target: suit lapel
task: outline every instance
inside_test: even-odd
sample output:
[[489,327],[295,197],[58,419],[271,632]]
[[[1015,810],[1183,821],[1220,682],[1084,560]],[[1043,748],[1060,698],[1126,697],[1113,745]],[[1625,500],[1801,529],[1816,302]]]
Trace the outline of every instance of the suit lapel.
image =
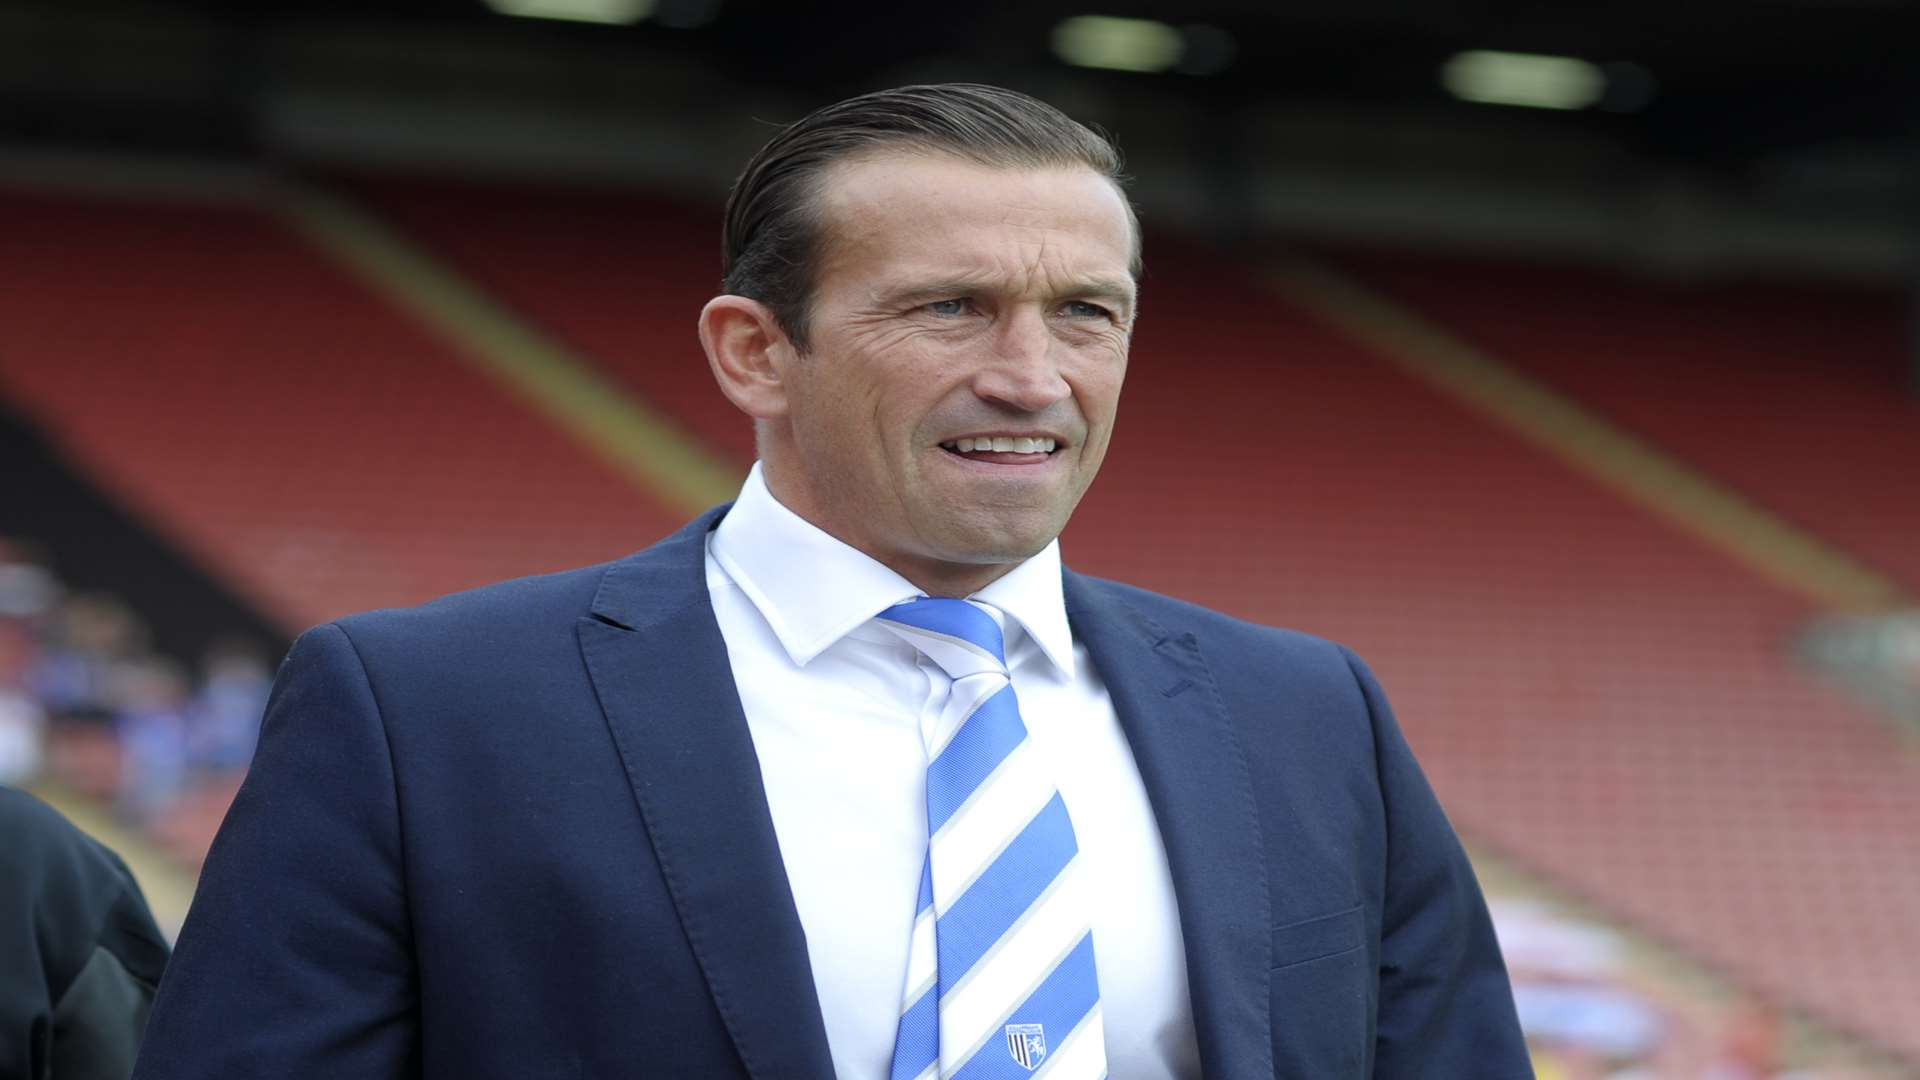
[[767,1080],[834,1076],[802,927],[784,871],[756,756],[705,582],[705,538],[723,509],[709,513],[669,539],[610,568],[579,635],[588,668],[679,916],[727,1029],[749,1074]]
[[1262,844],[1247,761],[1193,633],[1171,633],[1122,601],[1110,587],[1067,571],[1064,583],[1069,622],[1087,649],[1107,687],[1138,764],[1162,834],[1174,879],[1201,1059],[1207,1077],[1270,1076],[1272,1064],[1269,1000],[1270,898]]

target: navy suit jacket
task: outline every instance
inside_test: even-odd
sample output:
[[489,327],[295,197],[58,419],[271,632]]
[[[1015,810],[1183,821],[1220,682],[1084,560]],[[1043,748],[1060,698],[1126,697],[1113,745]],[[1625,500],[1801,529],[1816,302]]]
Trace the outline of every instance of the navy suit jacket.
[[[604,566],[496,585],[410,609],[357,615],[303,634],[281,668],[254,764],[215,842],[149,1026],[136,1080],[425,1076],[453,1078],[644,1077],[803,1080],[833,1076],[804,935],[783,869],[755,754],[704,580],[704,539],[723,507],[648,550]],[[1108,686],[1157,816],[1176,886],[1201,1058],[1207,1077],[1405,1077],[1489,1080],[1530,1075],[1501,958],[1471,869],[1366,667],[1339,645],[1255,625],[1137,589],[1067,573],[1068,619]]]

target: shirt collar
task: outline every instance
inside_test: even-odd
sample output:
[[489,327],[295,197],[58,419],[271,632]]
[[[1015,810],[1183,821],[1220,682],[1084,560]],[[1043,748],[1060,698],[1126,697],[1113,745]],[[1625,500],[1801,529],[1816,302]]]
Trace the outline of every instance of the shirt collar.
[[[894,604],[924,595],[916,586],[871,557],[838,540],[782,505],[766,486],[759,462],[751,468],[737,500],[712,534],[709,549],[715,560],[760,612],[795,665],[804,666],[843,637]],[[1072,640],[1065,613],[1059,550],[1057,540],[971,597],[1000,609],[1026,633],[1065,676],[1075,673]]]
[[[999,609],[1022,628],[1063,675],[1072,678],[1075,671],[1073,644],[1064,604],[1061,557],[1057,538],[1040,551],[970,597]],[[1016,646],[1017,641],[1009,641],[1009,648]]]

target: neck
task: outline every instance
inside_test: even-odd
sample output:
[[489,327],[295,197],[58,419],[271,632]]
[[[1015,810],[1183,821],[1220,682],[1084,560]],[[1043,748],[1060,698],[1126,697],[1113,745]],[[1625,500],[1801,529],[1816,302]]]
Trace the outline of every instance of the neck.
[[890,559],[883,554],[860,549],[932,597],[964,598],[972,595],[1010,572],[1017,563],[969,564],[895,557]]
[[769,458],[762,446],[762,478],[774,499],[791,512],[837,540],[875,560],[932,597],[965,598],[1011,572],[1023,559],[959,562],[908,552],[881,548],[846,528],[823,512],[809,499],[805,488],[787,483],[787,477]]

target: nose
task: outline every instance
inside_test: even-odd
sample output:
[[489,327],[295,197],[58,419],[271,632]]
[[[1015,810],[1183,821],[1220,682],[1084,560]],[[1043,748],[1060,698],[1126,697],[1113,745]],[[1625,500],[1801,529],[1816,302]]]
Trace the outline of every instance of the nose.
[[1044,315],[1036,309],[1022,307],[1001,322],[992,339],[989,355],[974,377],[973,388],[977,396],[1023,412],[1040,411],[1069,397],[1072,389],[1059,371],[1057,350],[1060,346],[1047,326]]

